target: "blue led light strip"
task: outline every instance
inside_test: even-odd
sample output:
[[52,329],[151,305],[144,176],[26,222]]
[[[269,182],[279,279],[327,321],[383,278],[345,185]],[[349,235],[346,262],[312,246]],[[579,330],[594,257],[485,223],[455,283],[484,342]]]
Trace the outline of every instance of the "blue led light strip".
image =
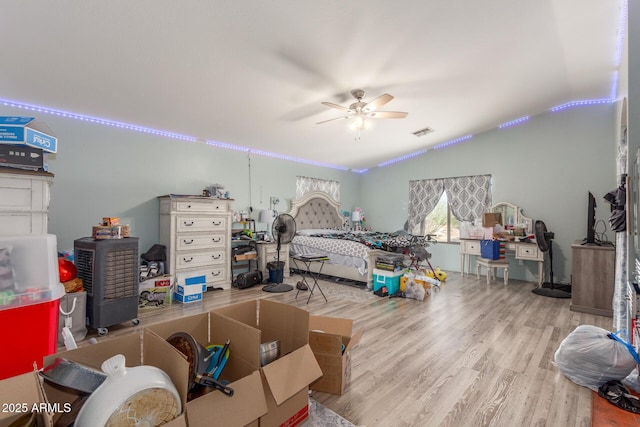
[[50,109],[45,107],[35,106],[27,104],[18,103],[10,100],[0,99],[0,104],[5,106],[58,116],[87,122],[94,124],[109,126],[144,133],[192,142],[196,142],[197,138],[165,131],[108,120],[69,112]]
[[551,112],[555,112],[575,107],[602,104],[608,104],[613,103],[617,100],[613,99],[595,99],[591,100],[587,100],[575,101],[570,102],[554,107],[550,109]]
[[[150,128],[93,117],[85,115],[52,109],[44,107],[26,104],[0,98],[0,105],[41,113],[88,122],[94,124],[109,126],[122,129],[154,135],[190,142],[197,142],[201,140],[194,137]],[[208,140],[204,142],[211,146],[224,149],[251,153],[267,157],[277,158],[290,161],[341,170],[349,170],[349,168],[330,164],[297,158],[290,156],[282,155],[260,150],[253,150],[249,148],[221,142]]]
[[502,129],[514,126],[522,123],[528,120],[529,120],[530,116],[526,116],[501,124],[497,128]]

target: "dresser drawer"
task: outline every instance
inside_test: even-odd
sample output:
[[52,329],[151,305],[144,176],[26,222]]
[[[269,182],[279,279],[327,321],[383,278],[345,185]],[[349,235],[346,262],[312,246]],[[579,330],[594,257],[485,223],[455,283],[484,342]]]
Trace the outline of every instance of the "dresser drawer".
[[226,247],[226,235],[222,233],[204,234],[194,234],[182,233],[177,235],[176,244],[177,251],[190,250],[210,249],[217,248],[222,248]]
[[479,240],[461,240],[461,253],[473,255],[480,255],[481,253],[481,241]]
[[544,253],[540,250],[536,244],[523,244],[521,243],[516,245],[516,258],[519,259],[529,260],[544,261]]
[[226,213],[227,211],[228,202],[220,200],[219,201],[215,201],[204,200],[200,201],[196,200],[191,200],[187,201],[177,201],[176,203],[175,210],[178,212],[206,212],[210,213],[217,212],[221,212]]
[[32,213],[26,212],[22,213],[14,212],[5,213],[0,211],[0,236],[5,235],[35,235],[46,234],[48,230],[47,225],[48,222],[47,213],[43,212],[37,213],[39,212]]
[[177,222],[176,227],[177,232],[206,231],[224,231],[227,227],[227,218],[225,217],[192,216],[184,216],[180,215],[176,219]]
[[226,254],[226,250],[218,250],[220,251],[200,252],[192,252],[178,253],[176,256],[176,269],[200,267],[219,263],[223,264],[227,262],[225,254]]
[[47,211],[49,204],[49,181],[41,179],[31,179],[27,177],[13,178],[0,176],[0,211]]

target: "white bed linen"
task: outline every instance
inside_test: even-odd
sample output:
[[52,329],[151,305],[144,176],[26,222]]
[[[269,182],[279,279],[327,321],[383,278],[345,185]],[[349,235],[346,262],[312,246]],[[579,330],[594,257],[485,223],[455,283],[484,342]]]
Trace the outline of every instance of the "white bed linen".
[[346,240],[296,235],[289,246],[290,254],[295,255],[317,254],[326,255],[329,259],[329,263],[357,268],[358,272],[363,275],[367,272],[367,264],[369,248],[362,243]]

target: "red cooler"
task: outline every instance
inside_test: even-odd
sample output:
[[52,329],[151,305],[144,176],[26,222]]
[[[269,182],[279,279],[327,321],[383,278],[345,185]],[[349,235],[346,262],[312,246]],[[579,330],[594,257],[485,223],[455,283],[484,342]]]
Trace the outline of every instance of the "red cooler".
[[57,349],[57,341],[59,310],[59,302],[65,291],[59,280],[57,257],[57,244],[55,235],[44,235],[40,236],[0,236],[0,341],[2,345],[0,352],[0,380],[31,371],[36,363],[38,369],[42,367],[43,357],[55,353]]

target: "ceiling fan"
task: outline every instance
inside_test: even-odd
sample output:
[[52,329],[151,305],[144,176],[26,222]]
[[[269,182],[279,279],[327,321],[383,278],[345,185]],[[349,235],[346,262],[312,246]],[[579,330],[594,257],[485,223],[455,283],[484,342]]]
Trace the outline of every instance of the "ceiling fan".
[[322,102],[323,105],[345,112],[346,114],[342,116],[322,121],[316,124],[320,124],[336,120],[353,118],[354,120],[352,127],[360,131],[368,128],[370,124],[367,118],[405,118],[408,112],[382,111],[378,111],[378,109],[392,100],[394,96],[387,94],[380,95],[369,102],[362,101],[365,95],[364,89],[353,89],[350,94],[357,100],[348,107],[329,102]]

